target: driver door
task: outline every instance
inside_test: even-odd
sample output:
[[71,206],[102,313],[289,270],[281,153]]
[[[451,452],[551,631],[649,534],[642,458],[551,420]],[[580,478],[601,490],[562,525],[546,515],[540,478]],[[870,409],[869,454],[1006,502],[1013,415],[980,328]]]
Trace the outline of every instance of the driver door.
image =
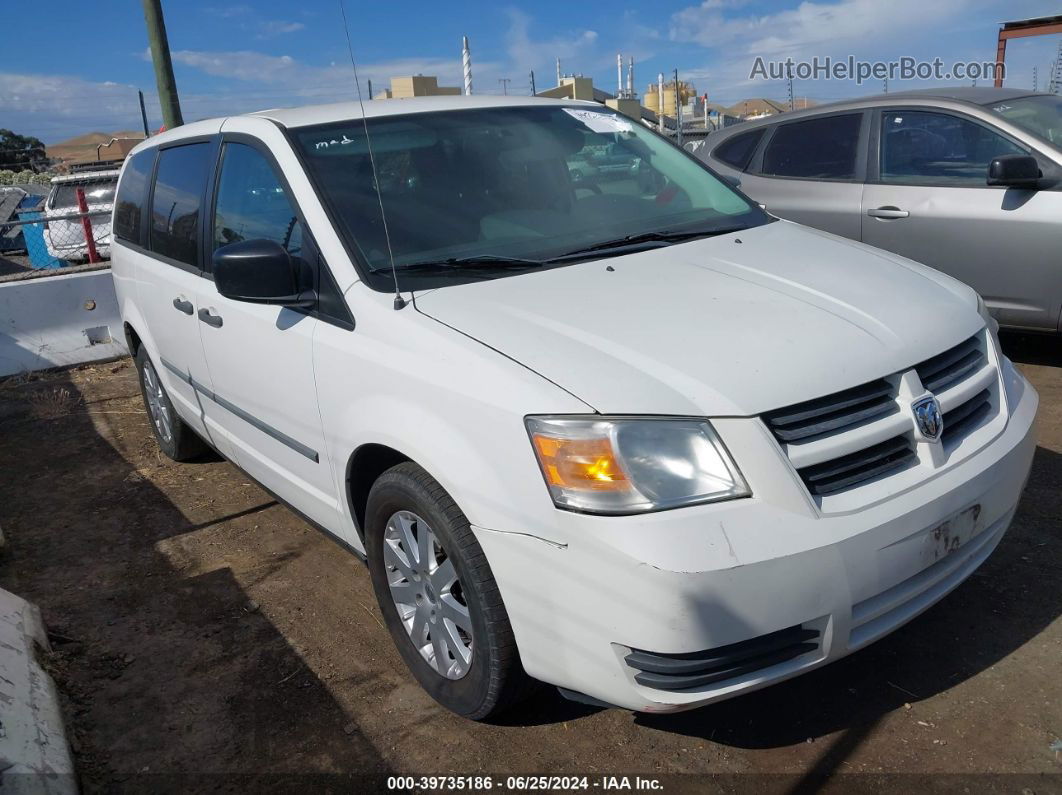
[[994,315],[1003,325],[1055,331],[1062,306],[1062,250],[1059,246],[1059,220],[1062,216],[1062,192],[991,187],[986,184],[988,166],[993,157],[1009,154],[1031,154],[1027,148],[984,123],[959,114],[921,108],[891,108],[877,113],[875,141],[878,154],[862,193],[862,242],[891,251],[942,271],[968,284],[980,293]]

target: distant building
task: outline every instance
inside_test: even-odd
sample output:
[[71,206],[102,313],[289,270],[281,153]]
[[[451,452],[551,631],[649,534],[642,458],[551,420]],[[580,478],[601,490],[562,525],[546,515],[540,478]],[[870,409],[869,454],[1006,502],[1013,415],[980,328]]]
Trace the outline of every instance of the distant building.
[[392,77],[390,81],[390,88],[376,94],[374,99],[396,99],[429,96],[448,96],[459,95],[463,93],[461,87],[439,86],[437,77],[433,76],[416,75],[414,76]]
[[[663,104],[662,108],[664,115],[673,118],[676,114],[676,85],[674,80],[669,81],[665,80],[663,87]],[[658,83],[653,83],[648,86],[642,102],[643,106],[654,113],[659,113],[661,109]],[[679,104],[686,106],[689,101],[697,96],[696,90],[692,83],[685,81],[679,81],[678,88]]]
[[787,104],[764,98],[748,98],[733,105],[726,109],[726,114],[744,119],[757,118],[784,113],[789,109]]

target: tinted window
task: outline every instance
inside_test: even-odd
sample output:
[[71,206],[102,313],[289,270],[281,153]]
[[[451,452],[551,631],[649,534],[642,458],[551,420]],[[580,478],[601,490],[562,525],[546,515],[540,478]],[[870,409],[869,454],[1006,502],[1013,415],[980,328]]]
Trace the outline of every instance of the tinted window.
[[742,170],[747,168],[755,150],[766,129],[760,129],[737,135],[724,142],[713,151],[713,156],[737,169]]
[[198,267],[198,235],[202,196],[208,168],[210,145],[205,142],[166,149],[160,153],[153,197],[150,243],[153,252]]
[[1026,154],[1027,150],[1011,142],[983,125],[952,115],[932,112],[886,112],[882,117],[880,174],[882,182],[986,185],[988,165],[995,156],[1010,154]]
[[265,158],[251,147],[237,143],[226,143],[224,151],[215,210],[213,248],[250,239],[267,239],[277,242],[295,256],[301,253],[303,231],[292,204],[272,167]]
[[113,230],[116,237],[140,244],[141,239],[141,226],[142,208],[146,199],[148,182],[156,155],[156,149],[149,149],[138,153],[128,161],[121,179],[121,185],[115,204]]
[[856,156],[862,114],[844,114],[779,125],[771,139],[764,154],[762,174],[812,179],[850,179],[854,177]]

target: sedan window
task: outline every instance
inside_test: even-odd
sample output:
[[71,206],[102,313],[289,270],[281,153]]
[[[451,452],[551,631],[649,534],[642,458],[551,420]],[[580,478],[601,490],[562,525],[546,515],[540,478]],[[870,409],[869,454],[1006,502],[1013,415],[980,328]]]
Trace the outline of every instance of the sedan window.
[[900,111],[882,114],[880,158],[881,181],[889,183],[928,184],[985,185],[989,163],[997,156],[1013,154],[1028,154],[1028,151],[981,124],[949,114],[919,111]]

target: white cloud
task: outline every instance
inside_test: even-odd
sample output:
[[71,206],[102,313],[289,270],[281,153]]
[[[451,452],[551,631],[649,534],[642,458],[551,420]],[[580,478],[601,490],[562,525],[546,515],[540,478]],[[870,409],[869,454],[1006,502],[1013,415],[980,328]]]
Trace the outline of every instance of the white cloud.
[[556,58],[561,58],[563,68],[566,61],[570,61],[573,68],[565,68],[565,71],[579,71],[577,64],[591,64],[600,59],[596,47],[598,36],[597,32],[589,29],[541,40],[533,40],[530,34],[531,18],[520,10],[512,8],[507,11],[510,23],[506,37],[507,53],[514,69],[525,71],[529,69],[545,69],[554,65]]

